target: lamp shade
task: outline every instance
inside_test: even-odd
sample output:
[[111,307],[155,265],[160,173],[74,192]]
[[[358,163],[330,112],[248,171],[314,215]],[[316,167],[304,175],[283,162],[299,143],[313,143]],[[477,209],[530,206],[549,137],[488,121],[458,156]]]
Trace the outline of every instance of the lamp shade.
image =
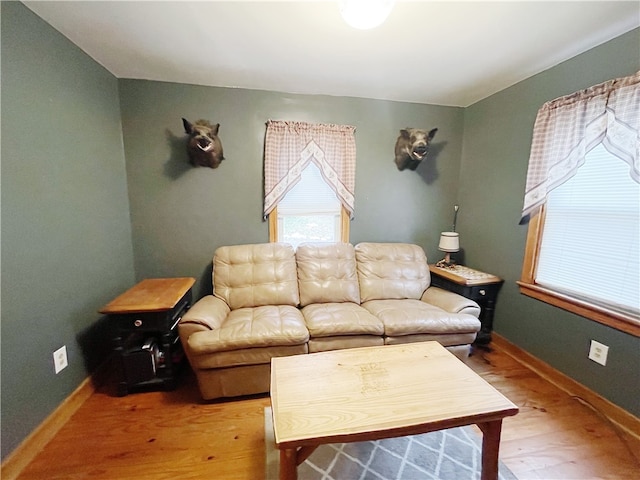
[[456,232],[442,232],[440,238],[438,249],[445,252],[457,252],[460,250],[459,239],[459,234]]
[[394,0],[342,0],[340,3],[340,10],[345,22],[354,28],[361,29],[369,29],[374,28],[382,24],[390,14],[394,4]]

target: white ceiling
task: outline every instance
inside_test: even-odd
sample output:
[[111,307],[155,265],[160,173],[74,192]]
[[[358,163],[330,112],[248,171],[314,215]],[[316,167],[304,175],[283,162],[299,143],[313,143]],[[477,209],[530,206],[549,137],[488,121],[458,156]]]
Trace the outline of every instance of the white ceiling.
[[352,29],[341,20],[337,1],[312,2],[308,1],[209,1],[114,1],[24,2],[26,6],[62,33],[117,77],[298,93],[361,97],[453,106],[468,106],[492,94],[624,33],[640,25],[640,1],[497,1],[404,1],[400,0],[382,27],[366,31]]

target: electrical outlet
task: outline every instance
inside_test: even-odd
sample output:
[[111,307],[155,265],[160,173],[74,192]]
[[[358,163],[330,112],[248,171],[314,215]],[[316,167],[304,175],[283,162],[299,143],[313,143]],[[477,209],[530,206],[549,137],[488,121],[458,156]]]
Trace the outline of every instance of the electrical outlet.
[[58,374],[62,370],[68,366],[68,362],[67,355],[66,346],[63,346],[54,352],[53,354],[55,373]]
[[608,351],[609,347],[605,345],[594,340],[591,340],[590,349],[589,353],[588,358],[604,366],[606,366]]

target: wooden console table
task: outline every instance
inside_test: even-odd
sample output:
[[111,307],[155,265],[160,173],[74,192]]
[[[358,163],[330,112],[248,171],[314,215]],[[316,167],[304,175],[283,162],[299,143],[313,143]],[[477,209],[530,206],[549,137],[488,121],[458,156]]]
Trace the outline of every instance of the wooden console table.
[[113,323],[115,352],[120,361],[121,371],[118,394],[125,395],[134,389],[175,388],[177,371],[184,356],[178,334],[177,327],[182,315],[191,307],[192,297],[191,289],[195,281],[194,277],[175,278],[146,279],[131,288],[102,308],[99,312],[108,315]]
[[483,272],[459,265],[455,265],[451,268],[441,267],[431,264],[429,268],[432,275],[432,285],[451,291],[477,302],[481,309],[480,317],[481,327],[474,344],[481,347],[485,347],[490,343],[493,326],[493,320],[497,295],[504,281],[495,275]]

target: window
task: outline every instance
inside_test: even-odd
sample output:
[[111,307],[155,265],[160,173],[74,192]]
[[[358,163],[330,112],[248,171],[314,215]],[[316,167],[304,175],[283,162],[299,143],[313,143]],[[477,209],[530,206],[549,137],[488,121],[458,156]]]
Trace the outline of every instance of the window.
[[302,242],[336,242],[343,241],[348,242],[348,231],[349,221],[343,222],[343,217],[346,213],[343,208],[335,193],[325,181],[315,163],[310,162],[303,171],[299,182],[289,191],[270,215],[270,228],[272,241],[279,241],[289,243],[295,248]]
[[585,156],[585,164],[579,168],[575,176],[549,194],[545,210],[544,226],[539,233],[539,251],[533,280],[535,285],[587,303],[591,302],[607,311],[625,316],[636,317],[640,315],[640,258],[639,243],[640,221],[640,186],[629,177],[628,165],[612,155],[601,144]]
[[640,163],[637,140],[640,129],[640,72],[634,76],[613,80],[547,103],[539,110],[534,130],[522,219],[530,218],[522,275],[519,284],[522,293],[636,336],[640,336]]
[[349,223],[354,211],[355,169],[356,156],[355,127],[346,125],[321,124],[268,120],[265,142],[264,193],[264,216],[269,219],[269,238],[271,242],[278,241],[291,243],[295,247],[304,241],[321,242],[349,241]]

